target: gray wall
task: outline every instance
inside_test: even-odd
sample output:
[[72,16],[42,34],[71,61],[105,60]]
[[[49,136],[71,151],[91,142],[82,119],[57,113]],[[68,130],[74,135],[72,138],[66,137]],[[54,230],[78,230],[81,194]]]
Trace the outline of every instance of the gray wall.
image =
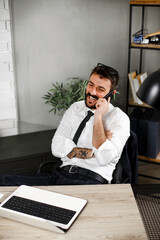
[[[48,125],[55,127],[58,126],[61,116],[48,113],[50,106],[45,105],[42,97],[51,87],[51,82],[65,82],[68,77],[77,77],[88,78],[91,70],[99,61],[116,68],[119,71],[121,79],[119,85],[119,90],[121,93],[116,104],[125,110],[126,81],[128,50],[128,36],[129,14],[129,0],[70,0],[12,0],[11,2],[15,58],[15,67],[19,109],[19,115],[20,121]],[[160,59],[156,52],[156,56],[152,57],[152,63],[148,64],[155,66]],[[154,25],[154,31],[158,30],[154,22],[150,27],[151,33]],[[132,62],[137,62],[136,53]],[[139,13],[135,19],[139,23]],[[151,16],[156,14],[152,11]],[[138,26],[135,31],[140,29]]]

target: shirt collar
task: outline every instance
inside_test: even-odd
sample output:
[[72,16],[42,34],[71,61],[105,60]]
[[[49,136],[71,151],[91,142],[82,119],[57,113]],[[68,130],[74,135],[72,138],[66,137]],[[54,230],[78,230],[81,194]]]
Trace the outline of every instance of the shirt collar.
[[[85,112],[86,115],[88,111],[90,111],[94,113],[95,113],[96,110],[93,110],[89,108],[85,105],[85,101],[83,99],[83,104],[78,110],[78,112],[82,112],[80,111]],[[110,102],[109,105],[109,111],[107,112],[109,112],[114,108],[112,104]]]

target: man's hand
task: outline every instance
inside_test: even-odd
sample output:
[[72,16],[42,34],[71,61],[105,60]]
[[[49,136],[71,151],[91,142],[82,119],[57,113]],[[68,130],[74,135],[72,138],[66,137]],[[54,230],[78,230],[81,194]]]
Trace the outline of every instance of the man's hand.
[[109,109],[110,98],[109,96],[108,101],[107,100],[103,98],[99,98],[97,101],[96,106],[95,117],[97,117],[97,116],[102,118],[104,115],[105,114],[107,113]]

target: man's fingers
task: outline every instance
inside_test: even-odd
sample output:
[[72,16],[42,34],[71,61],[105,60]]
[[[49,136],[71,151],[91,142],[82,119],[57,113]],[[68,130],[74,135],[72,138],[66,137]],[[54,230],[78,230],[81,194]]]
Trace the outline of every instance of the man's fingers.
[[99,98],[96,104],[96,108],[100,107],[101,105],[101,104],[105,103],[106,100],[104,98],[100,98],[100,100]]
[[110,103],[111,97],[109,97],[107,101],[109,103]]

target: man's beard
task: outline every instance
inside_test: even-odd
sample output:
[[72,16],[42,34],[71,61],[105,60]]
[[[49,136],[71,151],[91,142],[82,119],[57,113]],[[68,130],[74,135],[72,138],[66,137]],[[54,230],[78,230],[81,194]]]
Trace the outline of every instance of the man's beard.
[[92,106],[91,107],[87,105],[87,96],[91,96],[98,100],[98,97],[95,95],[91,95],[90,93],[86,93],[88,94],[85,94],[85,104],[88,108],[92,109],[96,109],[96,104]]

